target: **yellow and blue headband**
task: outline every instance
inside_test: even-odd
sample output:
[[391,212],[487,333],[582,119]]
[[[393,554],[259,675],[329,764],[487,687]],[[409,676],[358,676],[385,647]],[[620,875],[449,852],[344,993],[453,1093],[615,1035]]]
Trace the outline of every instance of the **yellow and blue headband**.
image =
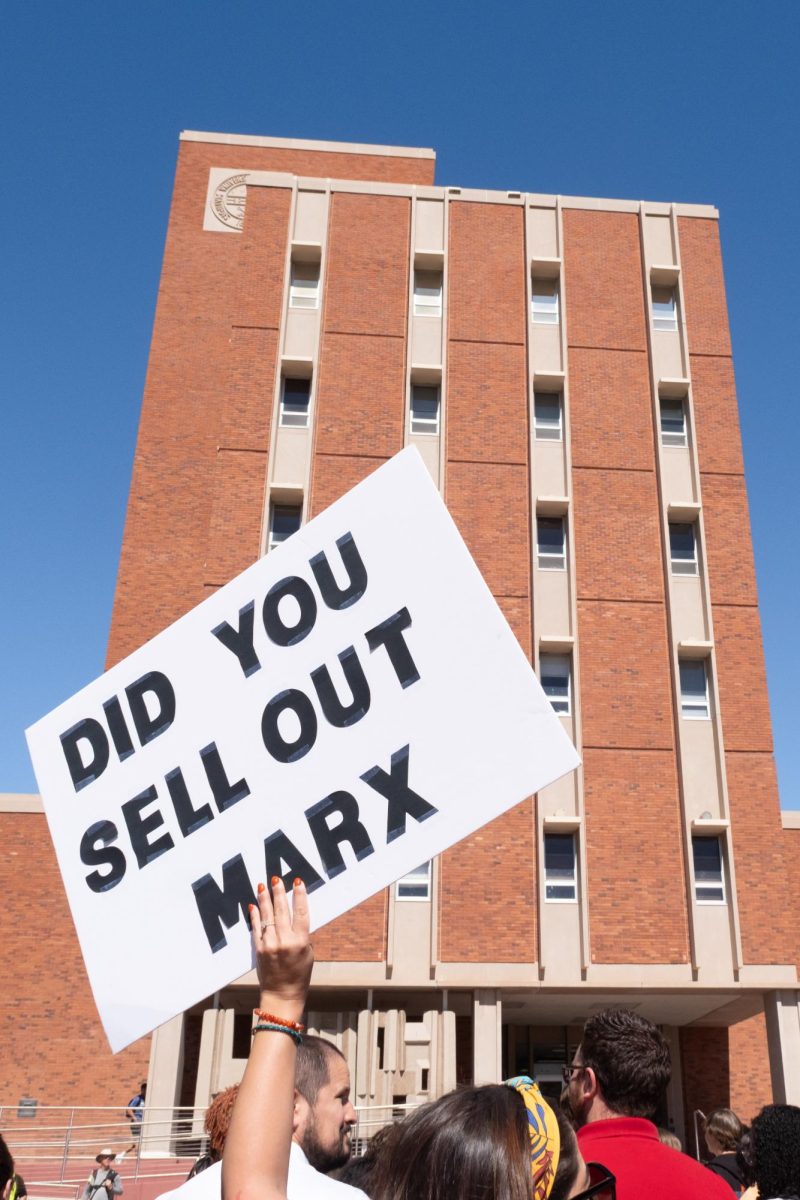
[[505,1081],[506,1085],[515,1089],[522,1097],[526,1110],[531,1153],[532,1193],[533,1200],[548,1200],[553,1187],[560,1157],[560,1133],[556,1115],[543,1096],[537,1084],[527,1076],[516,1076]]

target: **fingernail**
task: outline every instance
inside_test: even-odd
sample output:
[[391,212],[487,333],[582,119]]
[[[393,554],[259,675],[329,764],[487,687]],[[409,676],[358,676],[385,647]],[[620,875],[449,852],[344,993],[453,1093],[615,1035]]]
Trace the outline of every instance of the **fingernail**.
[[249,914],[252,916],[256,912],[256,908],[253,904],[249,904],[248,907]]
[[260,882],[257,887],[258,894],[262,894],[266,889],[264,882]]
[[271,879],[271,885],[273,889],[280,881],[280,877],[274,875]]
[[303,886],[303,882],[301,878],[297,877],[293,880],[293,887],[296,888]]

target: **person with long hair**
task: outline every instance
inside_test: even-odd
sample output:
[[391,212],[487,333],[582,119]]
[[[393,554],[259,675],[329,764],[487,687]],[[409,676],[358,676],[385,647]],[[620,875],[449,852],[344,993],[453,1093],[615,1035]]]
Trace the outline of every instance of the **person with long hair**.
[[[419,1109],[389,1132],[370,1177],[370,1195],[379,1200],[510,1200],[614,1200],[614,1179],[601,1165],[584,1163],[569,1121],[546,1103],[535,1082],[520,1076],[507,1084],[465,1088]],[[285,1200],[291,1136],[296,1046],[302,1036],[302,1019],[311,978],[313,952],[310,944],[308,895],[301,881],[295,880],[291,908],[281,879],[273,878],[271,893],[259,884],[258,907],[251,906],[251,925],[260,989],[260,1001],[252,1048],[232,1116],[222,1168],[222,1200]]]
[[702,1127],[707,1149],[712,1158],[706,1165],[712,1172],[720,1176],[739,1196],[745,1191],[746,1181],[737,1161],[736,1151],[744,1132],[744,1127],[738,1117],[731,1109],[722,1107],[715,1109],[704,1118]]

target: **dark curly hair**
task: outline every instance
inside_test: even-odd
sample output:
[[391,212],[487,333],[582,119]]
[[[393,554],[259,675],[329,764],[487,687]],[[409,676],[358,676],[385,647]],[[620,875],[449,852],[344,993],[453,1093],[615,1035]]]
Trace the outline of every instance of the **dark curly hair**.
[[761,1112],[754,1120],[751,1127],[753,1172],[761,1197],[800,1196],[800,1108],[790,1105],[770,1105],[763,1108]]
[[584,1026],[580,1049],[582,1064],[594,1071],[603,1100],[612,1111],[621,1115],[648,1118],[654,1116],[671,1077],[671,1061],[668,1043],[657,1027],[645,1018],[628,1009],[606,1009],[590,1017]]
[[0,1134],[0,1196],[14,1173],[14,1160],[5,1141]]

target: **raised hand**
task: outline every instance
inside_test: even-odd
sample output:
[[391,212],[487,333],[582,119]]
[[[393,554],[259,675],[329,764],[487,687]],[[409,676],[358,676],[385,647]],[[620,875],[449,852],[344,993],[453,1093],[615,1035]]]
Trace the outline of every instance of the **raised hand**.
[[250,906],[252,935],[261,994],[260,1007],[284,1018],[296,1021],[304,1010],[313,966],[313,951],[309,938],[309,916],[308,897],[304,884],[298,878],[294,882],[291,907],[282,880],[276,876],[271,880],[271,892],[261,883],[258,888],[258,907]]

